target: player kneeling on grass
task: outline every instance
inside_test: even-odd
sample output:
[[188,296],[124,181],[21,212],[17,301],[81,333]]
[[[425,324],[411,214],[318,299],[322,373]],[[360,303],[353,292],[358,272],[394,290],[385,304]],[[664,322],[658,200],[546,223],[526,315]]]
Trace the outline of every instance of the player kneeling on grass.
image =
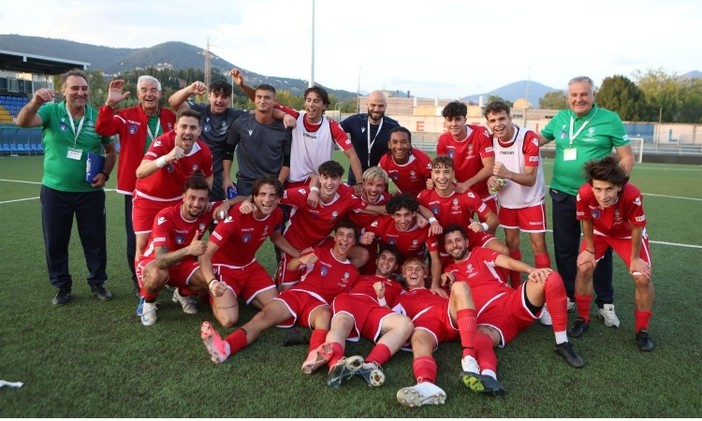
[[[504,388],[498,383],[496,375],[497,360],[492,347],[506,345],[538,319],[543,306],[547,304],[551,312],[556,345],[555,352],[561,356],[567,363],[576,368],[585,367],[585,362],[576,354],[567,338],[567,298],[562,280],[558,273],[549,268],[535,268],[510,257],[482,247],[477,247],[468,252],[469,246],[465,229],[458,225],[450,225],[444,229],[444,246],[454,262],[446,267],[442,279],[442,284],[450,284],[452,292],[456,284],[465,283],[468,287],[477,311],[479,315],[477,319],[478,333],[475,343],[477,357],[477,365],[481,370],[479,378],[463,377],[464,384],[473,391],[497,395],[505,394]],[[527,281],[515,289],[509,287],[498,274],[497,267],[529,274]]]
[[[393,312],[390,307],[404,290],[403,286],[391,277],[402,254],[395,246],[383,245],[375,262],[376,268],[376,275],[363,275],[349,292],[338,294],[332,304],[333,316],[330,329],[323,344],[312,353],[302,367],[303,372],[309,374],[327,362],[329,369],[327,384],[332,387],[338,387],[345,381],[355,376],[361,377],[371,386],[380,386],[386,381],[381,366],[404,345],[413,331],[413,325],[409,317]],[[345,340],[356,342],[361,336],[377,343],[366,358],[359,355],[344,358]]]
[[[446,392],[435,384],[437,376],[437,365],[432,353],[438,348],[439,343],[453,341],[460,338],[463,349],[463,355],[461,359],[462,376],[468,377],[477,382],[481,382],[478,366],[475,358],[476,320],[476,313],[467,283],[454,283],[448,299],[425,287],[426,279],[429,272],[425,263],[418,258],[414,257],[405,261],[403,268],[403,275],[410,291],[399,296],[394,310],[406,315],[413,320],[414,328],[410,339],[413,355],[413,372],[418,384],[400,389],[396,395],[399,402],[404,406],[413,407],[429,404],[444,404],[446,399]],[[488,384],[484,384],[485,389],[492,387]]]
[[649,321],[651,317],[654,297],[654,287],[652,282],[651,255],[645,228],[646,222],[641,193],[637,187],[628,182],[628,176],[615,157],[610,156],[598,161],[591,161],[585,164],[584,169],[588,181],[579,190],[576,203],[576,215],[578,220],[582,221],[583,231],[583,240],[580,254],[577,259],[578,269],[575,284],[575,296],[578,318],[568,332],[573,337],[581,337],[589,328],[589,314],[593,290],[593,272],[597,262],[609,246],[624,260],[635,283],[635,339],[640,350],[650,351],[655,347],[648,333]]
[[192,283],[209,289],[213,313],[216,319],[225,327],[233,327],[237,322],[239,317],[238,296],[243,297],[247,304],[252,303],[260,310],[279,294],[275,284],[271,277],[256,259],[255,254],[267,238],[290,255],[298,256],[299,252],[290,245],[282,235],[283,212],[278,206],[283,193],[282,183],[272,175],[257,179],[253,184],[251,200],[254,208],[252,212],[244,214],[240,212],[241,202],[229,208],[227,217],[218,224],[209,238],[206,252],[199,257],[199,270],[192,276]]
[[209,185],[204,177],[196,175],[186,181],[182,203],[165,208],[158,213],[154,221],[147,248],[142,256],[138,258],[136,268],[141,298],[137,311],[144,326],[152,325],[157,322],[156,299],[160,291],[168,284],[176,288],[173,295],[173,301],[180,303],[185,313],[196,314],[199,310],[190,296],[198,292],[200,288],[190,284],[190,278],[197,268],[197,257],[206,252],[206,243],[200,239],[213,221],[209,208]]
[[231,355],[239,351],[255,340],[265,330],[275,325],[283,327],[292,327],[295,323],[313,329],[310,339],[309,351],[311,353],[323,343],[330,328],[331,313],[328,306],[336,295],[346,291],[354,285],[359,273],[348,259],[349,252],[354,244],[358,229],[353,223],[347,220],[342,220],[336,224],[332,249],[326,247],[316,247],[312,250],[290,260],[287,267],[288,271],[302,272],[298,282],[272,300],[248,322],[228,336],[223,340],[207,320],[201,324],[201,337],[214,363],[222,363]]

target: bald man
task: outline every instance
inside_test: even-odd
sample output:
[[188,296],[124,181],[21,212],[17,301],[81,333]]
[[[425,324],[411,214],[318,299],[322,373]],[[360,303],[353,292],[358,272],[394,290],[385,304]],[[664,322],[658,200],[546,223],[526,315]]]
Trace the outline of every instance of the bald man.
[[[362,166],[363,172],[370,167],[378,165],[379,160],[388,150],[389,131],[400,124],[397,121],[386,116],[387,98],[383,92],[377,90],[370,93],[368,97],[368,112],[351,115],[339,123],[344,131],[348,133]],[[348,184],[352,186],[362,182],[362,180],[356,180],[353,173],[349,168]]]

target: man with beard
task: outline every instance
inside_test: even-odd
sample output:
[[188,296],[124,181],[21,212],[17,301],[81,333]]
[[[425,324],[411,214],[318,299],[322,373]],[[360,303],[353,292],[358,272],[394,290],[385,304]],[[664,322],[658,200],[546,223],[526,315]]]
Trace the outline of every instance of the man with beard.
[[202,173],[206,178],[208,186],[212,184],[212,158],[208,146],[198,138],[201,132],[199,113],[189,109],[178,112],[175,130],[158,137],[149,148],[136,172],[137,179],[134,193],[133,224],[136,237],[136,259],[143,254],[156,214],[163,208],[181,201],[184,182],[197,173]]
[[145,153],[155,138],[173,129],[175,124],[175,115],[170,109],[159,107],[162,93],[160,82],[152,76],[142,75],[137,79],[137,92],[138,104],[115,112],[115,107],[130,95],[130,92],[124,92],[124,80],[112,80],[109,85],[108,96],[104,105],[100,108],[95,128],[98,133],[107,136],[118,135],[120,147],[117,174],[117,192],[124,195],[124,212],[125,230],[127,241],[127,255],[128,263],[137,294],[139,289],[135,268],[136,240],[132,223],[133,194],[136,182],[136,169],[141,162]]
[[190,296],[202,289],[191,284],[190,280],[198,265],[196,259],[206,251],[206,244],[200,239],[213,221],[211,213],[206,211],[209,197],[209,185],[203,176],[195,175],[186,181],[182,203],[167,207],[159,212],[153,222],[149,245],[136,264],[138,278],[141,285],[141,295],[145,301],[141,304],[141,321],[144,326],[152,325],[157,322],[156,305],[156,298],[167,283],[176,288],[173,296],[175,301],[180,302],[184,312],[188,314],[195,314],[198,310]]
[[[379,160],[387,151],[390,130],[400,125],[396,120],[385,116],[385,112],[387,105],[387,97],[382,91],[376,90],[369,94],[367,104],[369,112],[351,115],[340,122],[342,128],[348,134],[362,166],[362,172],[370,167],[378,165]],[[348,184],[353,186],[360,182],[356,177],[351,167],[349,167]]]

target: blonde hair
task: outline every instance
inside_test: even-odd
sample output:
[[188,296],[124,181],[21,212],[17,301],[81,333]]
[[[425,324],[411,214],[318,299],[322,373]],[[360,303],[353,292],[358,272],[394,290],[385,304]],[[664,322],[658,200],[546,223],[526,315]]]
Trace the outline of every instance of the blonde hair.
[[368,168],[363,174],[363,182],[378,179],[382,179],[387,186],[389,179],[388,173],[385,170],[378,166],[374,166]]

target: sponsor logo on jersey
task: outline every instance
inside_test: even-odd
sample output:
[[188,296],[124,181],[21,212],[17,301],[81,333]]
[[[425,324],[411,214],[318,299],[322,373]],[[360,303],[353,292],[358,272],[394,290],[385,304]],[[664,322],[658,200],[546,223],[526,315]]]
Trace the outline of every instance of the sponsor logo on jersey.
[[155,147],[159,147],[162,146],[162,142],[159,140],[158,140],[153,143],[154,148]]
[[641,200],[639,196],[637,196],[633,202],[633,204],[637,206],[641,206]]
[[637,216],[633,219],[637,222],[642,222],[646,220],[646,219],[645,215],[640,215],[642,216]]
[[226,223],[230,223],[233,222],[233,218],[232,216],[228,216],[224,221],[225,225]]
[[253,132],[252,128],[251,130],[250,128],[248,131],[249,136],[251,136]]
[[162,216],[158,218],[157,223],[159,225],[164,224],[162,223],[166,222],[166,218]]

